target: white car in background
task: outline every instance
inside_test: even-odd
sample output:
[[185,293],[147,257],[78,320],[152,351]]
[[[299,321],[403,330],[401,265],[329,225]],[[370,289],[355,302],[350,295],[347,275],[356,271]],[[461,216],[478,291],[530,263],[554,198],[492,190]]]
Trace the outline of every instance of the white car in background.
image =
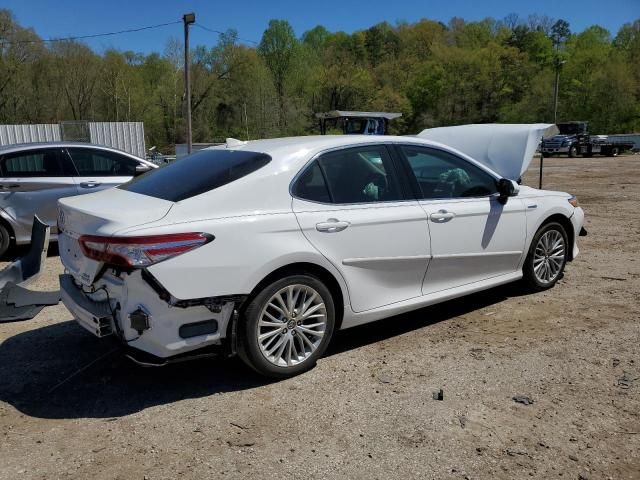
[[80,324],[98,336],[115,336],[127,346],[128,355],[142,364],[161,364],[225,346],[264,376],[287,377],[310,369],[325,350],[334,332],[524,278],[533,289],[551,288],[578,252],[576,239],[583,230],[584,215],[575,197],[567,193],[538,190],[517,184],[548,125],[473,125],[427,130],[416,137],[329,136],[288,138],[242,142],[230,139],[226,145],[204,150],[110,190],[59,201],[60,255],[67,273],[61,276],[62,300]]
[[31,243],[31,230],[35,215],[51,227],[51,239],[56,240],[57,200],[64,197],[80,195],[114,187],[130,180],[135,176],[157,167],[156,165],[126,152],[110,147],[77,142],[60,141],[9,145],[0,147],[0,256],[6,253],[12,242],[18,246]]

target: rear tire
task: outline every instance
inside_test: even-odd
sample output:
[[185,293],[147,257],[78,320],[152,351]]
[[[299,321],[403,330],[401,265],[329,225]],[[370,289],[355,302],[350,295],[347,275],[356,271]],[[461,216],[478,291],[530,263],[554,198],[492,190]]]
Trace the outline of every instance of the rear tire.
[[531,243],[527,257],[523,266],[523,278],[528,287],[535,291],[545,290],[553,287],[562,276],[568,257],[568,236],[563,226],[556,222],[549,222],[541,227],[535,235]]
[[4,256],[8,251],[11,245],[11,235],[6,226],[0,223],[0,258]]
[[335,324],[335,309],[333,299],[327,287],[316,277],[306,274],[287,276],[268,285],[249,302],[240,321],[239,328],[239,356],[249,366],[262,375],[274,378],[286,378],[294,376],[313,368],[317,360],[325,351],[332,336]]

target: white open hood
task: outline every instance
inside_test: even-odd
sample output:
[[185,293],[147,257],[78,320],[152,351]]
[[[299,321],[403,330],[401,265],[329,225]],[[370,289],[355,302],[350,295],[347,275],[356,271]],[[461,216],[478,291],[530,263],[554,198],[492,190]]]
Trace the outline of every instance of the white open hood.
[[527,169],[542,138],[556,135],[558,130],[555,124],[471,124],[467,125],[426,129],[416,136],[438,142],[456,149],[488,167],[505,178],[518,180]]

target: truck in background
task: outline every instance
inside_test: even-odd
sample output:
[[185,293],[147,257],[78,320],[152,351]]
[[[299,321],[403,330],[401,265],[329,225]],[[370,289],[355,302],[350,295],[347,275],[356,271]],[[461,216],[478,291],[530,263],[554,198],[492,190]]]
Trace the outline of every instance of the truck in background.
[[599,154],[605,156],[616,156],[621,153],[634,147],[634,143],[628,141],[615,139],[606,135],[590,135],[588,122],[579,121],[557,123],[560,134],[551,137],[542,141],[541,150],[543,157],[549,157],[553,155],[567,154],[570,158],[581,156],[586,157],[590,157],[595,154]]
[[401,117],[402,113],[390,112],[373,112],[351,111],[343,111],[335,110],[330,112],[316,113],[316,117],[319,121],[320,131],[322,135],[331,134],[351,134],[374,135],[387,135],[389,132],[389,121]]

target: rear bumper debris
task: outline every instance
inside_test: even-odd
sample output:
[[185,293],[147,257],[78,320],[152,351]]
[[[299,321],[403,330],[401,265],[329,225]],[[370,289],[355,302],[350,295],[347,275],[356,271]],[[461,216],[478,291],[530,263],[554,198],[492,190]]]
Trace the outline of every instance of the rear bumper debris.
[[0,272],[0,288],[4,287],[7,283],[11,283],[24,286],[37,278],[43,269],[47,254],[49,244],[50,232],[50,227],[44,223],[36,216],[34,216],[31,237],[31,245],[28,253],[24,256],[19,258],[11,263]]
[[165,358],[159,357],[135,348],[129,347],[124,347],[124,354],[128,359],[141,366],[146,367],[159,367],[168,365],[197,359],[214,357],[223,355],[226,351],[222,346],[216,345],[211,345],[194,351],[180,354]]
[[232,298],[214,297],[209,304],[202,299],[170,303],[143,278],[140,269],[132,272],[116,274],[107,271],[93,285],[82,287],[72,274],[60,275],[62,301],[81,326],[98,337],[116,336],[127,349],[127,355],[139,364],[160,365],[177,361],[183,357],[210,356],[206,351],[209,347],[222,346],[227,336],[227,327],[232,319],[236,303]]

